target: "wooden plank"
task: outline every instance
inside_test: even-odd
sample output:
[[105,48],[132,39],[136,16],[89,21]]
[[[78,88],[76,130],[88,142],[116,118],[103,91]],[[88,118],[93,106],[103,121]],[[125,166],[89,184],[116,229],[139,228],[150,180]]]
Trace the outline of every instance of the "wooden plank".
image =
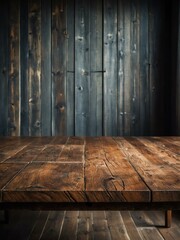
[[0,140],[0,149],[2,149],[7,146],[11,146],[15,144],[20,141],[22,141],[22,139],[25,139],[23,137],[19,138],[18,139],[10,136],[2,137],[1,135]]
[[118,100],[117,104],[118,110],[118,117],[117,115],[118,123],[117,127],[118,135],[122,136],[123,134],[124,136],[124,57],[125,53],[124,48],[124,42],[125,38],[124,33],[125,33],[124,16],[125,13],[124,8],[124,1],[118,1],[117,12],[118,10],[117,18],[118,16],[117,27],[117,37],[118,59],[117,63],[118,65],[118,77],[117,75],[118,82],[117,86],[118,96],[117,100]]
[[176,145],[180,146],[180,138],[175,136],[163,136],[163,139]]
[[20,0],[20,45],[20,63],[21,83],[21,126],[20,124],[21,131],[21,135],[24,136],[28,136],[29,134],[29,96],[28,91],[29,87],[28,72],[28,57],[29,59],[28,52],[29,49],[28,44],[28,1]]
[[66,97],[67,105],[67,135],[70,136],[74,136],[75,134],[75,24],[73,23],[72,25],[72,18],[74,22],[75,21],[75,0],[67,0],[67,31],[66,35],[67,41],[67,54],[66,52],[67,58],[67,71],[66,75],[67,79],[67,85],[66,89],[67,99]]
[[29,48],[28,69],[28,75],[29,81],[28,85],[29,89],[28,94],[29,92],[29,134],[33,136],[36,136],[41,135],[41,98],[40,100],[41,92],[41,33],[41,21],[40,17],[41,13],[40,4],[40,0],[36,1],[37,0],[29,0],[29,33],[28,40]]
[[83,172],[83,164],[78,163],[76,164],[70,163],[72,164],[46,163],[31,163],[19,174],[9,183],[3,191],[3,201],[8,202],[73,202],[84,201],[85,197],[82,193],[84,187]]
[[106,217],[108,225],[109,230],[111,235],[111,239],[117,240],[120,239],[125,240],[129,239],[127,232],[126,227],[123,220],[121,215],[119,211],[106,211]]
[[105,212],[103,211],[93,211],[93,239],[97,240],[98,239],[102,239],[109,240],[111,239],[110,234],[107,223],[107,218],[106,220]]
[[91,211],[79,211],[78,222],[77,236],[77,240],[92,240],[93,238],[93,227],[92,229],[93,221],[93,212]]
[[[24,163],[22,162],[26,163],[34,161],[38,161],[39,160],[39,156],[42,151],[43,151],[44,147],[45,146],[35,146],[30,145],[26,146],[25,148],[25,145],[22,149],[12,156],[11,156],[4,162],[13,163]],[[44,156],[44,162],[46,158]]]
[[179,174],[179,170],[171,167],[160,160],[157,155],[153,155],[148,152],[144,155],[141,149],[133,144],[133,139],[129,138],[125,140],[122,138],[117,138],[116,140],[120,146],[123,151],[124,152],[135,169],[152,192],[152,202],[175,202],[180,200],[180,189]]
[[121,215],[125,226],[126,228],[127,233],[129,237],[129,239],[134,240],[139,240],[143,239],[141,238],[133,220],[129,212],[127,211],[121,211]]
[[66,162],[79,163],[84,161],[84,147],[82,144],[81,146],[77,145],[66,145],[63,149],[60,156],[58,157],[57,161],[62,162]]
[[85,137],[79,137],[75,136],[77,137],[69,137],[69,138],[67,142],[68,145],[72,145],[70,144],[77,145],[84,145],[85,143]]
[[42,80],[41,89],[42,90],[41,94],[42,112],[41,117],[41,121],[42,135],[45,136],[50,136],[52,133],[52,121],[51,117],[52,111],[52,94],[51,96],[52,91],[51,72],[51,19],[51,1],[49,0],[44,2],[41,5],[41,76]]
[[0,162],[3,162],[8,159],[12,157],[13,157],[13,155],[17,153],[23,149],[28,144],[25,142],[16,142],[15,145],[13,145],[5,146],[5,147],[1,149],[0,158]]
[[9,70],[9,82],[8,87],[9,91],[8,98],[9,96],[8,111],[8,135],[16,136],[20,135],[20,114],[21,110],[20,105],[20,74],[19,70],[20,64],[20,27],[19,29],[20,23],[20,12],[19,10],[20,2],[19,0],[17,1],[10,1],[9,10],[9,17],[10,15],[9,24]]
[[170,142],[166,141],[164,138],[152,137],[147,139],[150,140],[150,141],[155,143],[156,144],[161,148],[172,152],[173,153],[174,153],[178,156],[180,153],[180,151],[179,146],[175,145],[174,145],[172,141]]
[[[77,239],[77,219],[78,213],[77,211],[73,211],[71,212],[67,211],[65,214],[65,216],[61,232],[59,238],[61,240],[65,239],[69,240],[73,239]],[[67,230],[68,228],[68,232]]]
[[[70,142],[72,139],[71,137],[66,143],[65,145],[61,144],[62,145],[54,145],[54,140],[53,143],[43,147],[45,148],[42,149],[41,147],[41,152],[34,158],[33,159],[33,161],[52,162],[66,162],[71,163],[69,162],[76,163],[74,162],[79,163],[84,161],[84,155],[83,157],[84,151],[84,142],[81,143],[83,144],[76,144],[75,141],[74,142]],[[28,149],[28,152],[31,153],[31,152],[31,149]],[[34,146],[32,147],[35,149],[36,149]],[[30,155],[31,156],[28,156],[32,158],[31,154]],[[77,139],[78,138],[73,139],[73,140]]]
[[90,111],[89,118],[89,123],[88,136],[97,136],[97,135],[101,136],[102,134],[102,85],[103,87],[102,81],[103,71],[104,71],[102,63],[103,56],[102,55],[102,33],[103,29],[102,22],[102,1],[100,0],[96,0],[98,1],[91,1],[90,12],[90,50],[89,48],[90,54],[90,94],[89,113]]
[[52,144],[55,146],[58,145],[62,145],[63,143],[63,145],[67,143],[65,142],[67,142],[69,138],[66,136],[57,137],[59,136],[55,137],[51,143]]
[[89,25],[89,10],[90,8],[89,1],[77,0],[75,7],[75,135],[79,136],[83,136],[87,135],[89,126],[88,127],[89,119],[89,95],[90,75],[90,47],[89,34],[90,30]]
[[33,226],[32,230],[29,235],[29,238],[27,239],[32,240],[40,238],[40,236],[42,236],[43,231],[47,223],[50,213],[51,212],[43,211],[38,213],[40,214],[39,215]]
[[115,0],[105,0],[104,3],[104,29],[103,34],[104,42],[103,55],[104,53],[103,60],[103,65],[106,70],[103,77],[103,129],[103,135],[117,135],[117,1]]
[[1,79],[0,84],[0,116],[1,114],[0,121],[0,135],[4,136],[8,134],[8,121],[7,123],[8,115],[8,51],[9,53],[8,44],[8,14],[9,16],[8,9],[8,2],[4,0],[1,4],[0,13],[0,27],[2,31],[0,35],[0,45],[4,47],[0,48],[0,79]]
[[124,12],[125,10],[124,17],[124,90],[123,88],[124,94],[124,112],[122,113],[124,116],[124,134],[122,135],[130,135],[131,117],[131,71],[129,71],[131,68],[131,36],[131,22],[128,20],[131,19],[131,13],[130,9],[129,4],[126,3],[124,6]]
[[[41,149],[41,150],[38,155],[37,157],[33,158],[33,162],[35,160],[36,162],[40,161],[45,162],[57,162],[59,158],[63,148],[63,146],[61,145],[55,146],[57,145],[49,145],[42,148]],[[31,156],[30,156],[31,158],[33,157]],[[31,154],[31,151],[30,152]]]
[[139,74],[140,82],[139,96],[140,100],[140,120],[139,118],[140,124],[140,130],[139,135],[149,135],[150,133],[150,127],[149,106],[149,65],[150,67],[148,60],[149,60],[148,56],[149,52],[148,53],[149,36],[148,23],[149,25],[148,18],[149,11],[148,8],[148,0],[140,0],[139,4],[140,8],[139,10],[140,26],[139,32],[140,38],[139,55],[140,53],[140,76]]
[[37,137],[28,137],[29,140],[32,141],[30,145],[34,146],[38,146],[51,144],[54,140],[54,138],[50,136],[50,137],[47,136],[43,137],[39,137],[35,136]]
[[179,155],[172,152],[166,147],[162,148],[157,144],[154,142],[150,140],[153,138],[147,139],[143,137],[144,138],[138,138],[139,141],[146,146],[146,148],[158,156],[161,160],[165,162],[171,166],[176,167],[180,166],[180,157]]
[[52,3],[52,135],[66,135],[66,49],[67,45],[66,32],[66,23],[67,17],[66,13],[67,9],[66,0],[57,1],[59,0],[53,0]]
[[139,91],[140,83],[139,79],[140,69],[139,59],[140,43],[139,29],[140,25],[139,20],[140,22],[139,15],[139,3],[140,2],[136,1],[137,2],[131,1],[130,6],[131,16],[130,33],[130,37],[131,57],[131,107],[131,118],[130,133],[132,136],[135,135],[139,135],[139,130],[140,126],[139,121],[139,114],[140,116],[139,107],[140,102],[139,95]]
[[26,165],[27,164],[18,164],[14,163],[16,164],[1,163],[0,166],[0,192],[1,190],[0,195],[0,201],[2,201],[2,190],[10,181],[11,179],[12,181],[13,177],[17,175],[17,173],[21,171]]
[[[137,173],[125,158],[114,141],[109,138],[105,138],[101,139],[101,137],[98,141],[93,139],[86,140],[87,143],[85,149],[86,162],[85,165],[86,189],[87,194],[91,202],[92,201],[104,201],[137,202],[150,201],[150,194],[149,190],[139,177]],[[90,191],[92,192],[92,196],[90,195]],[[95,191],[97,195],[93,195]],[[110,144],[107,143],[109,139]]]
[[145,228],[140,228],[139,231],[142,238],[143,239],[150,240],[152,239],[152,235],[155,239],[159,240],[163,240],[162,236],[160,235],[159,231],[157,231],[155,227],[153,228],[149,228],[151,229],[146,228],[144,229]]
[[51,211],[50,213],[47,221],[43,233],[42,231],[41,238],[42,240],[51,239],[58,240],[59,238],[60,233],[61,229],[61,225],[63,224],[64,220],[64,211],[58,212],[60,211]]

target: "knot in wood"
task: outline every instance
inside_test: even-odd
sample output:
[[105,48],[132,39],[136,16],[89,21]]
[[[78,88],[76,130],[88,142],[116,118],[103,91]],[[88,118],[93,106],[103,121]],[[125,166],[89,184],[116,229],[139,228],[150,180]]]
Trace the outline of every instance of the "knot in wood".
[[40,126],[41,125],[39,120],[37,120],[34,125],[35,128],[39,128]]
[[78,86],[77,88],[79,91],[83,91],[83,87],[82,86]]

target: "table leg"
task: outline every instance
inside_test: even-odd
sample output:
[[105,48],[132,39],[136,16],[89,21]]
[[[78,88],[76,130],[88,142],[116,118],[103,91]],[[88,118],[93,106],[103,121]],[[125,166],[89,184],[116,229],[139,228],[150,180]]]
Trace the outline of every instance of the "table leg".
[[166,228],[170,228],[171,227],[172,219],[172,210],[167,210],[165,213],[165,226]]

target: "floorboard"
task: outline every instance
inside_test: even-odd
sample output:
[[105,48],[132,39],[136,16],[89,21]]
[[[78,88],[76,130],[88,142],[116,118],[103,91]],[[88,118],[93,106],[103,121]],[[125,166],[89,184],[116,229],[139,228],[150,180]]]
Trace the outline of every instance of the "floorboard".
[[174,211],[173,214],[172,228],[164,228],[164,212],[160,211],[95,211],[91,212],[85,211],[46,211],[12,210],[9,213],[9,224],[4,223],[3,218],[3,211],[0,211],[0,239],[7,240],[46,240],[44,239],[53,240],[64,240],[68,239],[81,240],[136,240],[176,240],[180,239],[180,211]]

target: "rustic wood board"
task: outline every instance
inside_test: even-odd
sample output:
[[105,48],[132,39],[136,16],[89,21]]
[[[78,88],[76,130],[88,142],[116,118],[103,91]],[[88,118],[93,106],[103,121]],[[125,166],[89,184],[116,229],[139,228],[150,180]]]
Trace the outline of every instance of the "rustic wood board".
[[[117,145],[112,138],[90,138],[86,140],[87,144],[85,149],[86,161],[85,169],[86,183],[86,191],[104,191],[108,194],[104,194],[104,198],[109,198],[109,201],[116,199],[119,201],[131,202],[142,201],[150,201],[150,191],[142,181],[135,170],[132,167],[128,161],[119,149]],[[96,201],[99,195],[100,194],[96,193],[91,201]],[[104,199],[98,199],[98,201],[104,201]]]
[[129,137],[127,138],[117,138],[116,140],[120,146],[123,152],[124,152],[135,169],[152,192],[152,202],[175,201],[180,201],[180,181],[179,166],[176,164],[177,168],[174,168],[161,157],[160,158],[158,153],[151,150],[144,146],[141,142],[134,138]]
[[[6,186],[7,183],[21,170],[26,166],[26,164],[22,164],[12,163],[13,164],[7,163],[1,163],[0,166],[0,190],[2,190],[4,186]],[[2,197],[0,193],[0,202],[2,199]]]
[[[80,135],[96,136],[107,135],[166,135],[179,133],[180,112],[179,107],[180,98],[179,75],[179,20],[179,1],[158,1],[140,0],[136,1],[114,0],[98,0],[94,1],[86,0],[48,0],[42,2],[38,0],[21,1],[10,0],[6,2],[1,1],[0,18],[0,25],[2,32],[0,39],[0,93],[0,135],[11,135]],[[172,21],[167,17],[170,13],[171,8]]]
[[41,4],[39,0],[37,1],[31,0],[29,1],[28,10],[29,8],[28,17],[28,44],[29,48],[28,65],[28,84],[29,92],[28,90],[29,112],[29,135],[32,136],[40,136],[41,134],[41,97],[40,99],[41,93],[41,85],[42,81],[41,76],[41,35],[41,17],[40,19],[41,13]]
[[70,163],[66,164],[52,163],[31,163],[18,175],[14,178],[11,182],[3,191],[3,201],[10,202],[57,202],[74,202],[83,201],[83,197],[81,193],[83,190],[83,163],[76,164]]
[[52,97],[52,135],[66,135],[66,49],[67,45],[66,32],[66,27],[67,17],[66,13],[67,9],[67,2],[64,0],[59,1],[53,0],[52,3],[52,93],[51,91]]
[[[1,145],[1,157],[0,161],[4,161],[0,166],[0,178],[3,178],[1,189],[2,201],[7,202],[93,202],[157,202],[180,202],[179,156],[178,152],[180,137],[167,138],[159,137],[73,137],[37,137],[17,138],[13,138],[4,138],[4,144]],[[3,142],[1,137],[1,143]]]

